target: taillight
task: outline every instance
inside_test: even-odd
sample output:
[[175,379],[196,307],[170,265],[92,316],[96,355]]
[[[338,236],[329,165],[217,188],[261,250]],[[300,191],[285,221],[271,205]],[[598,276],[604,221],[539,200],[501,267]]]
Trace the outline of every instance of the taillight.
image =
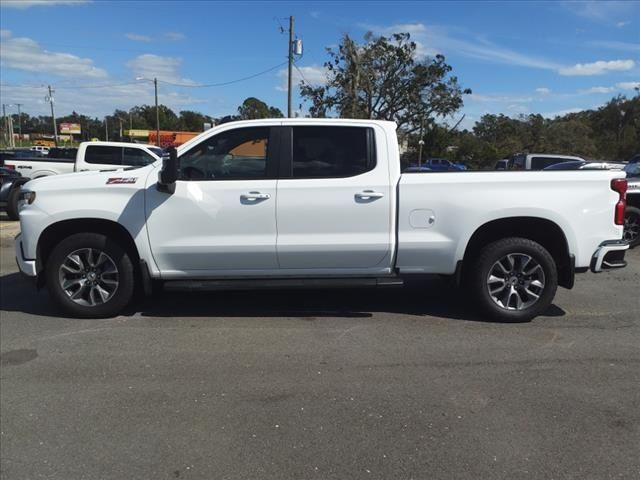
[[614,215],[614,221],[616,225],[624,225],[625,212],[626,208],[626,195],[628,184],[626,179],[619,178],[611,180],[611,189],[619,194],[619,199],[615,206]]
[[4,164],[4,168],[8,169],[9,170],[15,170],[15,165],[6,164],[5,166]]

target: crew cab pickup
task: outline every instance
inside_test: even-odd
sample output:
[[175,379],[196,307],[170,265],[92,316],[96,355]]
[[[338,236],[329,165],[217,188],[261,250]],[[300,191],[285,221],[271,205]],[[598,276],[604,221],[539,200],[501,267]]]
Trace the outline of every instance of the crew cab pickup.
[[474,300],[485,316],[506,321],[523,321],[545,312],[554,297],[558,285],[571,289],[575,272],[598,271],[625,266],[626,243],[622,241],[626,185],[625,173],[607,171],[509,172],[441,172],[401,174],[395,123],[385,121],[333,119],[276,119],[226,123],[200,134],[152,165],[118,172],[91,172],[34,180],[22,192],[21,233],[16,240],[16,255],[20,270],[48,287],[52,301],[70,315],[85,317],[115,316],[132,301],[135,286],[146,292],[162,284],[178,289],[400,285],[407,277],[428,274],[449,275],[462,285],[462,301]]
[[5,159],[5,164],[20,172],[25,177],[33,179],[48,176],[74,172],[112,169],[133,166],[143,166],[157,161],[162,155],[162,149],[152,145],[117,142],[82,142],[79,147],[75,159],[61,158],[55,158],[50,155],[25,159],[11,158]]

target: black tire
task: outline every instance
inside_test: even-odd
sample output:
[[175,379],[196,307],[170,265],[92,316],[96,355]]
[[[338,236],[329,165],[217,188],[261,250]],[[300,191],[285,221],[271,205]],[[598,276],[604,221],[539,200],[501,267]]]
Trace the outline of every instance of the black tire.
[[9,194],[7,202],[6,211],[8,218],[12,220],[19,220],[18,204],[20,192],[20,186],[13,189]]
[[[79,233],[63,239],[52,251],[46,263],[45,278],[47,286],[52,302],[64,312],[74,317],[91,318],[112,317],[118,315],[130,302],[134,293],[135,279],[135,272],[130,256],[123,247],[104,235],[93,233]],[[94,252],[103,252],[116,268],[115,277],[111,277],[112,283],[114,278],[117,280],[117,285],[107,300],[94,306],[76,303],[83,298],[74,301],[61,284],[61,275],[66,272],[62,267],[70,254],[91,248]],[[84,295],[79,296],[88,298],[92,292],[87,292],[85,284],[80,284],[81,286],[78,290],[85,288]],[[97,272],[104,274],[106,279],[107,272],[100,272],[99,261],[95,261]],[[78,278],[80,282],[87,282]],[[87,301],[93,302],[93,298]]]
[[625,213],[624,238],[632,248],[640,245],[640,209],[632,206],[627,206]]
[[[557,290],[558,280],[557,268],[554,259],[544,247],[529,239],[513,237],[493,242],[483,247],[474,260],[467,276],[467,284],[478,308],[489,320],[508,322],[526,322],[545,312],[549,308]],[[504,288],[502,288],[502,277],[496,281],[494,274],[499,277],[504,274]],[[534,273],[530,275],[525,274],[535,265]],[[516,266],[509,270],[509,263]],[[490,291],[492,287],[495,293],[493,297]],[[502,260],[501,266],[497,263]],[[519,270],[525,273],[519,274]]]

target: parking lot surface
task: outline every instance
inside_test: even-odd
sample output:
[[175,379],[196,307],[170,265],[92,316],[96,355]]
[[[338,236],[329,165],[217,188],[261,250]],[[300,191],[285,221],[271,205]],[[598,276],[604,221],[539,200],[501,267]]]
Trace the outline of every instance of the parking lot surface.
[[574,291],[559,290],[553,308],[530,323],[503,324],[480,321],[468,306],[464,295],[439,279],[390,290],[342,290],[230,292],[196,294],[168,293],[142,301],[127,315],[105,320],[64,319],[48,303],[46,290],[37,291],[17,271],[12,248],[17,224],[1,219],[0,224],[0,450],[2,479],[603,479],[640,479],[640,248],[627,253],[628,268],[611,273],[579,275]]

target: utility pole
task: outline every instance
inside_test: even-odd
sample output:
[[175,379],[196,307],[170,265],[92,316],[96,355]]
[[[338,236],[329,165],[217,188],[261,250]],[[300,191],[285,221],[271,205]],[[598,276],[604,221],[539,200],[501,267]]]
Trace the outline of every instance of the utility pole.
[[16,104],[18,111],[18,120],[19,134],[20,146],[22,146],[22,137],[21,118],[21,107],[23,104],[18,103]]
[[158,84],[157,77],[154,77],[155,97],[156,119],[156,127],[157,141],[156,143],[159,148],[160,146],[160,125],[159,116],[158,95]]
[[292,83],[293,55],[293,49],[294,27],[294,17],[290,15],[289,20],[289,30],[288,53],[288,99],[287,114],[288,118],[292,118]]
[[52,95],[55,91],[51,89],[51,85],[48,85],[48,100],[50,104],[51,110],[52,119],[54,135],[54,141],[56,148],[58,145],[58,140],[57,127],[54,112],[54,100]]
[[105,126],[105,141],[109,141],[108,130],[108,121],[106,115],[104,120]]
[[8,120],[6,114],[6,105],[2,104],[3,126],[3,131],[2,136],[4,140],[6,136],[7,144],[8,144],[8,136],[7,138],[8,130]]
[[418,141],[419,146],[418,163],[418,167],[421,167],[422,161],[423,148],[424,142],[423,138],[424,122],[424,117],[422,117],[420,128],[419,139],[419,143]]

